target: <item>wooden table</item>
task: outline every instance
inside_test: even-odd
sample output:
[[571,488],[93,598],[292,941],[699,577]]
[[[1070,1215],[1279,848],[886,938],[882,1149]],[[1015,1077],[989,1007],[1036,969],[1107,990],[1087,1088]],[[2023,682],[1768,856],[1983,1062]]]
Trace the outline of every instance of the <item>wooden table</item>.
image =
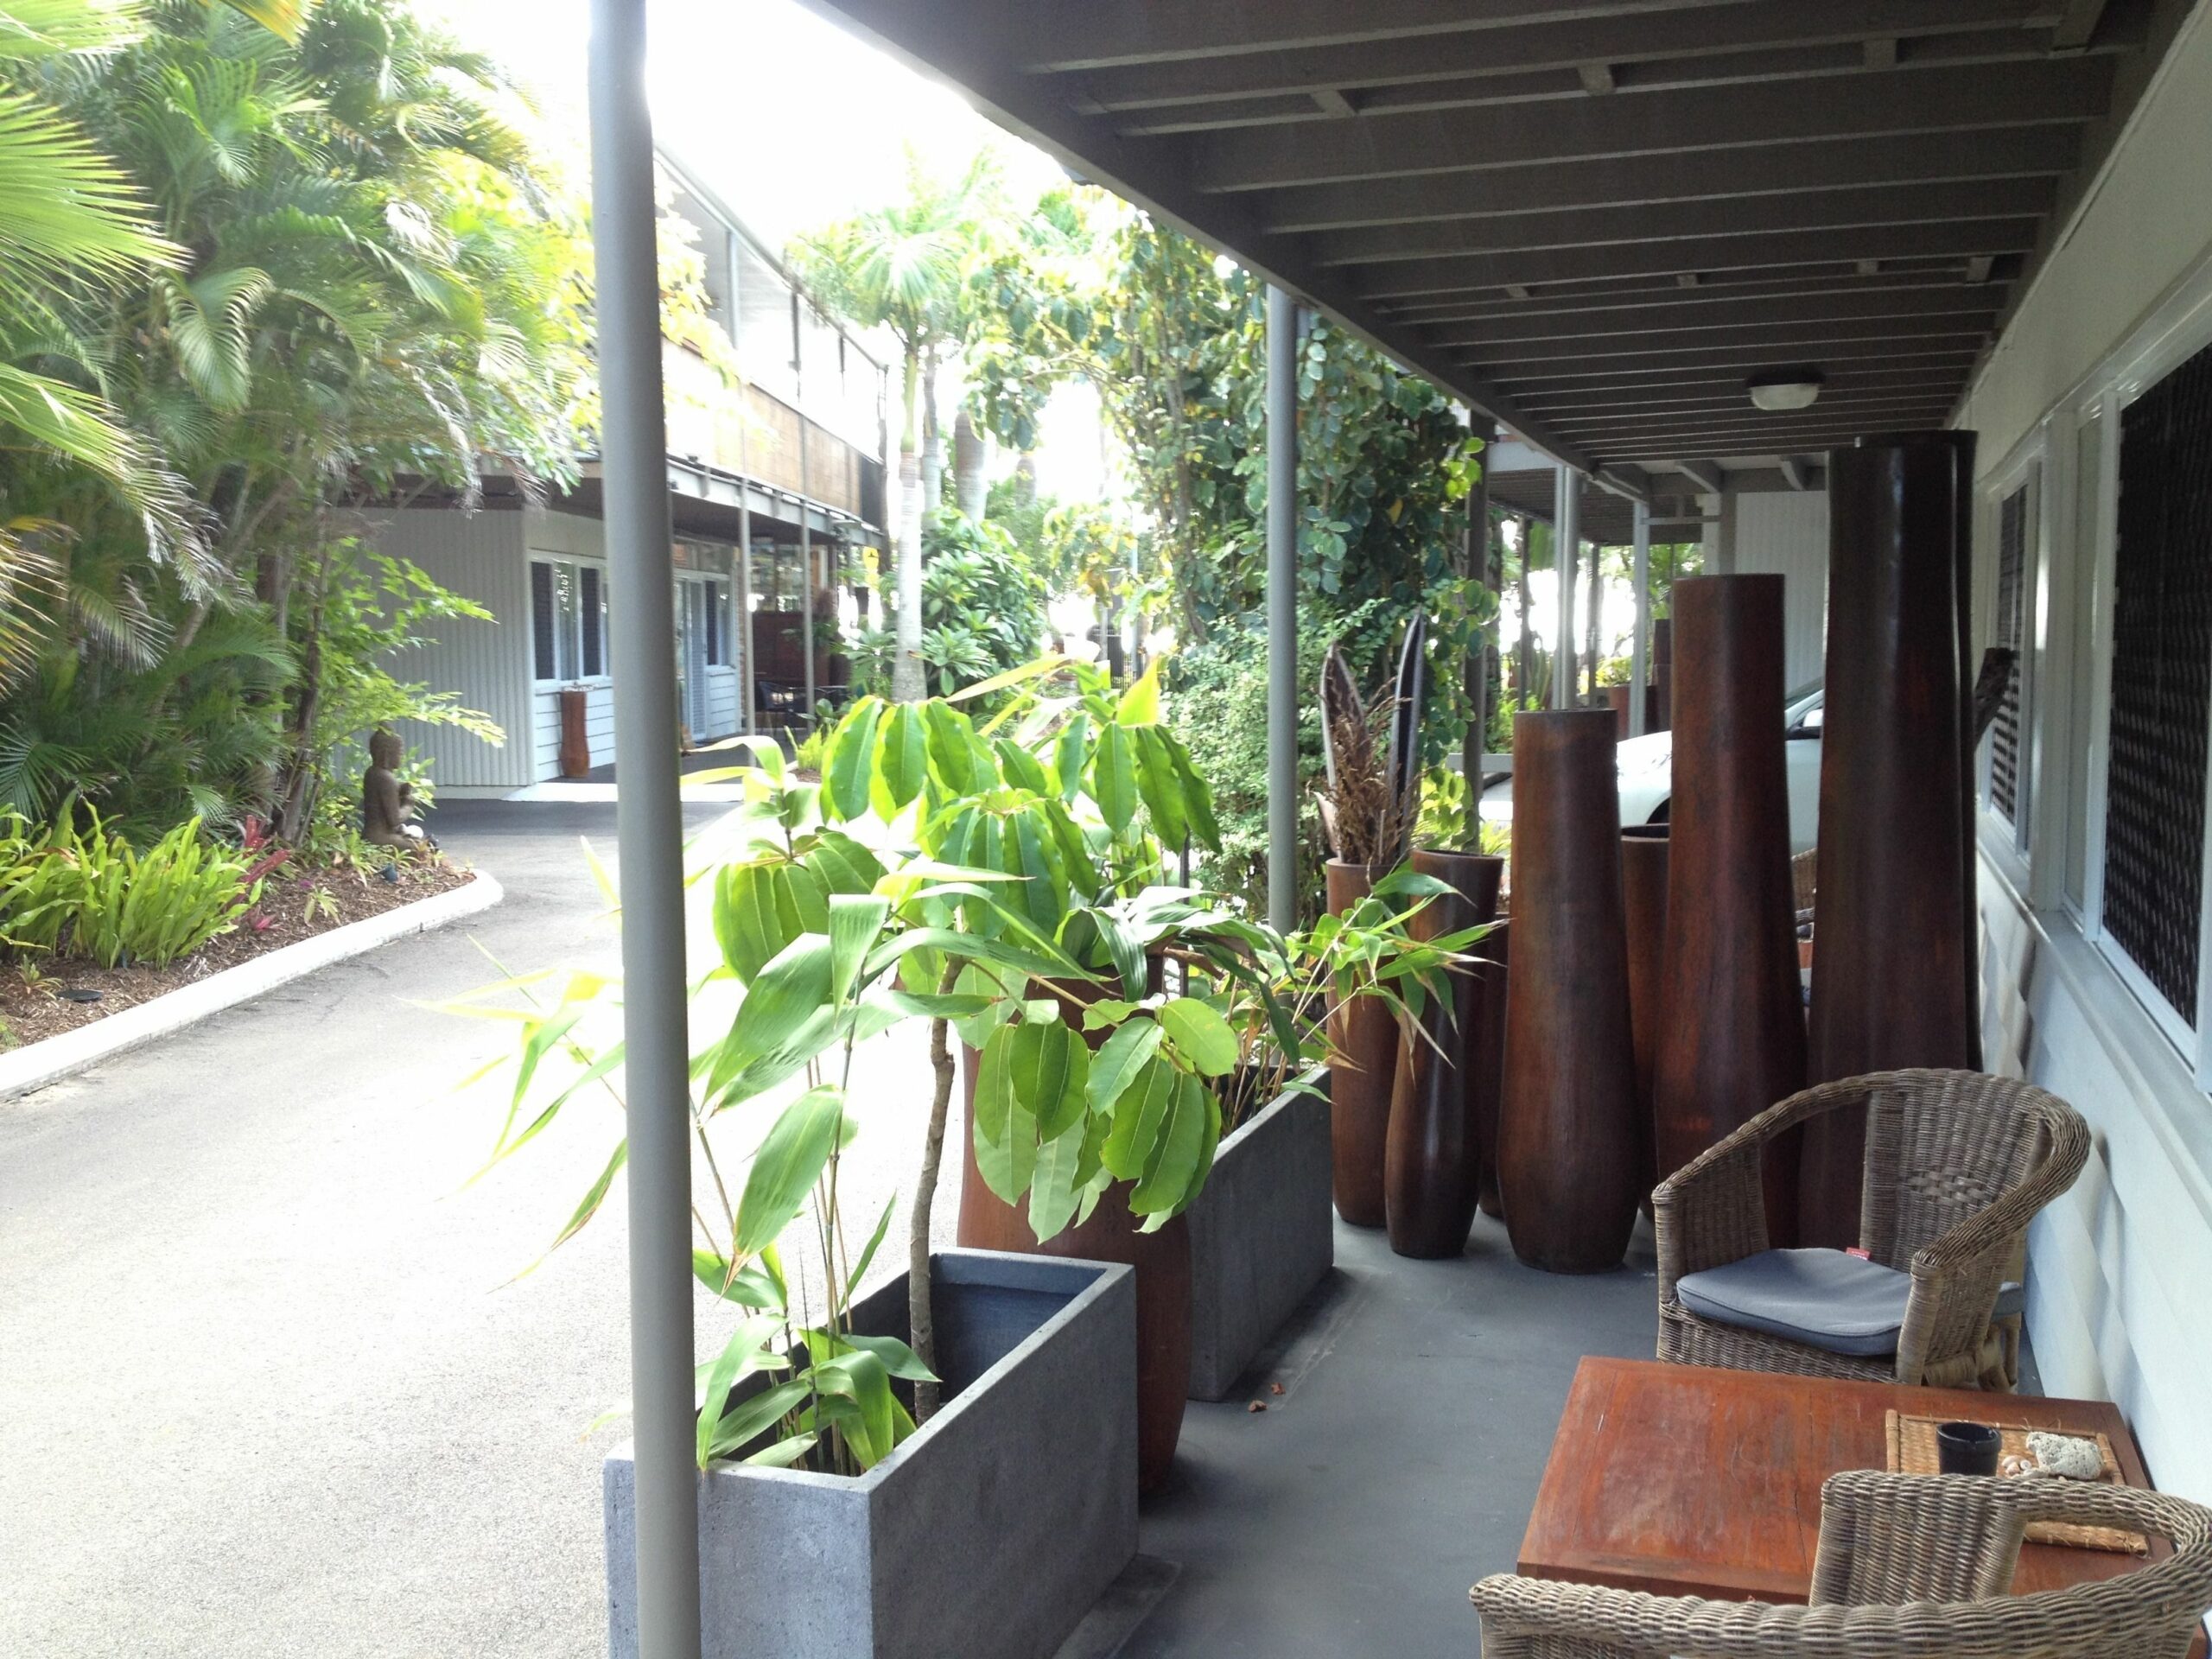
[[[1821,1487],[1828,1475],[1848,1469],[1886,1467],[1886,1412],[2011,1421],[2107,1436],[2130,1484],[2150,1485],[2138,1447],[2117,1408],[2109,1403],[1834,1381],[1588,1357],[1579,1367],[1519,1555],[1523,1576],[1601,1585],[1662,1594],[1803,1603],[1808,1595],[1821,1518]],[[2040,1592],[2136,1570],[2142,1559],[2115,1553],[2032,1544],[2024,1547],[2015,1579],[2015,1592]],[[2154,1557],[2167,1554],[2163,1540],[2152,1540]]]

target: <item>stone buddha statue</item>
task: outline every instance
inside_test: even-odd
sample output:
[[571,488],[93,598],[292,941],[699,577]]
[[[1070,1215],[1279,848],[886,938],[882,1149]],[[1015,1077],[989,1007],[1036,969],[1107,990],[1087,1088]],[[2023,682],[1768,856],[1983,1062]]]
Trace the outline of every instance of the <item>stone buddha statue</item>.
[[404,747],[397,733],[379,728],[368,741],[371,765],[365,774],[363,788],[363,839],[369,844],[405,850],[426,850],[435,846],[421,826],[412,822],[412,787],[399,779],[397,771],[404,758]]

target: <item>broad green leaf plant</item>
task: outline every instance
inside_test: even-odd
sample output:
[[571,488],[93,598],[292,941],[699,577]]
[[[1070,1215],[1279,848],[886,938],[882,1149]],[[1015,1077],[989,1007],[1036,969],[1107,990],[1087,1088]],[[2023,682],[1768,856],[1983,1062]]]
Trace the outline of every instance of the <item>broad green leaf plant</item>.
[[[1202,1189],[1222,1128],[1217,1080],[1238,1065],[1230,987],[1291,1029],[1273,998],[1287,965],[1281,940],[1210,895],[1163,885],[1170,852],[1212,841],[1210,793],[1160,719],[1155,675],[1116,694],[1098,671],[1051,658],[963,691],[1001,704],[980,725],[957,701],[855,703],[828,741],[819,783],[798,779],[773,743],[753,742],[751,764],[712,776],[741,781],[747,801],[727,827],[733,855],[694,878],[709,913],[719,959],[694,988],[692,1081],[696,1142],[717,1201],[696,1214],[697,1278],[745,1315],[721,1355],[702,1370],[697,1456],[857,1472],[886,1457],[936,1406],[928,1224],[954,1081],[952,1035],[980,1050],[974,1130],[977,1165],[995,1193],[1027,1211],[1040,1241],[1087,1216],[1112,1182],[1128,1182],[1130,1210],[1155,1228],[1181,1211]],[[852,1305],[892,1220],[887,1205],[851,1249],[839,1185],[840,1160],[854,1133],[846,1092],[859,1045],[916,1018],[929,1020],[935,1090],[909,1230],[909,1342],[854,1328]],[[530,994],[526,1007],[499,1007],[480,993],[459,1007],[518,1022],[515,1079],[493,1163],[533,1140],[587,1087],[615,1092],[622,1049],[588,1039],[584,1016],[615,988],[594,975],[569,975],[551,1006],[536,998],[543,974],[486,988]],[[626,1160],[619,1144],[555,1245],[589,1223]],[[715,1140],[725,1128],[756,1147],[741,1175],[725,1175]]]

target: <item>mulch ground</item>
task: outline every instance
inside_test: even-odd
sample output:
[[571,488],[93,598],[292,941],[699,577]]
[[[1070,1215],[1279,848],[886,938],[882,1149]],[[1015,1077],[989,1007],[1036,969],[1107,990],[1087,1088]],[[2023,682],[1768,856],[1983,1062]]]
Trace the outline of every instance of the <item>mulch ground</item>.
[[[164,969],[130,964],[110,969],[80,958],[42,958],[34,964],[34,978],[20,966],[0,967],[0,1048],[28,1044],[79,1027],[270,951],[467,884],[474,870],[446,861],[398,865],[397,882],[387,882],[378,871],[321,870],[301,876],[280,868],[265,880],[263,899],[232,930]],[[67,991],[98,991],[98,1001],[72,1001]],[[329,894],[329,904],[313,897],[318,892]]]

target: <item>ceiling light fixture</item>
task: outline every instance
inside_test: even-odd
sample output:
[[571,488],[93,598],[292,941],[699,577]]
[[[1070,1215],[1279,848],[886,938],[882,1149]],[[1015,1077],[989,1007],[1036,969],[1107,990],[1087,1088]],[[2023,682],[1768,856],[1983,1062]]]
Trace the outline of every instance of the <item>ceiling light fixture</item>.
[[1758,372],[1749,378],[1745,384],[1751,401],[1759,410],[1771,412],[1804,410],[1815,403],[1826,380],[1821,372],[1809,367],[1792,367]]

